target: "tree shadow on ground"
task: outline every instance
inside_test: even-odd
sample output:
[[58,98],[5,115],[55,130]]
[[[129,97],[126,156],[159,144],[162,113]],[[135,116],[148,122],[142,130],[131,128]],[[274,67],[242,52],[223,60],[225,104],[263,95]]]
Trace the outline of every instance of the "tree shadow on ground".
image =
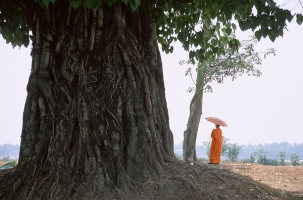
[[247,176],[245,176],[235,173],[226,165],[210,165],[199,162],[192,165],[188,164],[188,163],[182,166],[174,165],[167,165],[165,171],[161,176],[153,178],[145,182],[144,186],[142,188],[138,188],[133,194],[133,199],[303,199],[298,193],[275,189],[268,186]]

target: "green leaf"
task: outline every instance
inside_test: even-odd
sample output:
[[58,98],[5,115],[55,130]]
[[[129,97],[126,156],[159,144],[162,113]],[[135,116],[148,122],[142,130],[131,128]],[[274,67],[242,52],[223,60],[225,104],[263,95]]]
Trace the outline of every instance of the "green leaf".
[[184,50],[188,51],[189,49],[189,42],[187,41],[186,40],[183,44],[183,46]]
[[290,21],[291,23],[292,18],[293,20],[293,15],[291,15],[290,11],[285,11],[285,16],[289,23]]
[[240,21],[239,24],[241,30],[244,31],[249,29],[250,27],[250,23],[247,21]]
[[71,0],[70,2],[73,8],[76,9],[82,4],[81,0]]
[[195,51],[190,51],[189,54],[189,58],[190,60],[194,58],[195,56]]
[[268,32],[268,28],[263,28],[259,31],[261,31],[263,37],[265,38],[267,36]]
[[227,35],[230,35],[232,31],[232,29],[230,28],[226,28],[226,31]]
[[270,28],[269,33],[268,35],[271,41],[274,42],[276,38],[276,33],[272,28],[271,30]]
[[91,9],[92,8],[94,4],[94,0],[86,0],[85,3],[85,5],[86,7]]
[[184,40],[184,36],[183,33],[179,32],[177,36],[178,39],[182,44]]
[[259,30],[255,32],[255,36],[258,41],[260,41],[262,34],[261,30]]
[[138,7],[141,3],[141,0],[129,0],[129,2],[132,12],[134,12]]
[[42,0],[42,3],[46,6],[48,6],[49,2],[49,0]]
[[29,37],[25,35],[24,35],[22,40],[22,44],[23,43],[25,47],[28,47],[30,40],[29,42]]
[[235,31],[236,27],[236,26],[233,22],[232,24],[232,27]]
[[196,48],[199,44],[199,42],[198,38],[194,38],[193,43]]
[[174,47],[172,45],[169,50],[170,53],[173,53]]
[[231,27],[231,23],[229,22],[227,22],[226,25],[227,28],[230,28]]
[[303,15],[301,14],[296,14],[296,21],[300,26],[302,24],[303,20]]

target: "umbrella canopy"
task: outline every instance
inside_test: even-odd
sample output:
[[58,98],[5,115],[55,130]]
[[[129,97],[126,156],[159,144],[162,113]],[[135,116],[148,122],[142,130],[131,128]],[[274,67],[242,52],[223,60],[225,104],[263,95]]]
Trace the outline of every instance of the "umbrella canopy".
[[227,127],[227,124],[222,120],[218,118],[212,117],[209,117],[205,118],[205,119],[217,125],[224,126],[222,127]]

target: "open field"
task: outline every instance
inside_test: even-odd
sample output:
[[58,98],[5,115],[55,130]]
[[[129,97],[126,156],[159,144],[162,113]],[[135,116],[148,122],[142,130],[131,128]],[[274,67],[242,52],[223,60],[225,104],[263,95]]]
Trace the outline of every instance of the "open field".
[[238,173],[242,175],[250,177],[273,188],[277,188],[278,189],[297,193],[303,196],[303,166],[270,166],[255,164],[247,164],[233,163],[229,163],[231,164],[226,164],[233,172]]

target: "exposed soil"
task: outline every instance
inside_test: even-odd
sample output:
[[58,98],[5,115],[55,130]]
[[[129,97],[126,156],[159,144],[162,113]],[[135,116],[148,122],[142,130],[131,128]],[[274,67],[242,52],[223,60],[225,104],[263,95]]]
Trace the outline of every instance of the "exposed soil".
[[168,165],[165,172],[161,177],[157,177],[146,182],[143,188],[140,189],[142,194],[141,199],[233,199],[303,199],[303,195],[302,191],[303,187],[302,181],[303,171],[302,167],[288,167],[265,166],[255,164],[251,165],[243,164],[229,164],[211,165],[200,162],[193,165],[187,164],[183,166]]
[[255,164],[246,164],[234,163],[215,165],[198,162],[193,165],[186,163],[180,165],[172,164],[167,164],[164,173],[160,176],[154,177],[146,181],[141,187],[135,188],[129,196],[117,192],[117,199],[151,199],[175,199],[173,200],[182,199],[243,199],[303,199],[303,167],[281,166],[267,166]]
[[290,191],[299,194],[303,196],[303,166],[267,166],[256,164],[246,164],[236,163],[227,164],[229,168],[230,167],[233,172],[253,178],[255,180],[270,186],[271,187],[276,188],[281,190]]

